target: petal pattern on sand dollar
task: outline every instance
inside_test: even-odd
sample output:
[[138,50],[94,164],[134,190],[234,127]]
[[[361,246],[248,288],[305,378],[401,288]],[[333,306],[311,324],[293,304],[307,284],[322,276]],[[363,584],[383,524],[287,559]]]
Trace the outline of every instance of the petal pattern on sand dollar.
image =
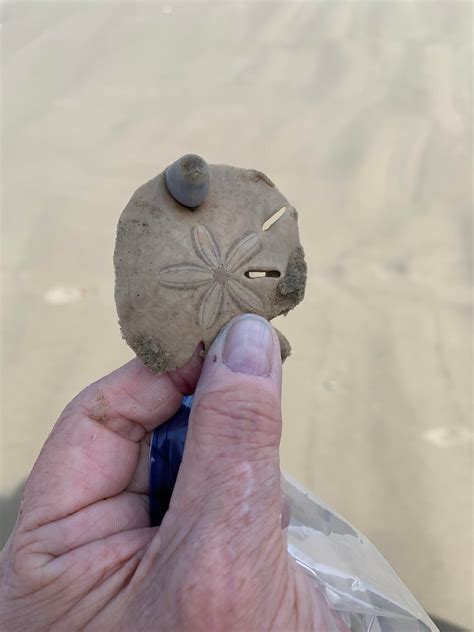
[[251,311],[259,313],[263,308],[263,303],[259,296],[243,282],[233,276],[241,273],[237,271],[261,249],[260,236],[253,232],[247,232],[230,246],[223,262],[219,247],[210,230],[201,224],[196,224],[191,231],[191,238],[193,249],[197,257],[205,264],[189,262],[184,262],[163,267],[159,272],[159,283],[165,287],[180,290],[193,290],[201,287],[205,289],[197,301],[198,323],[201,328],[206,329],[213,327],[221,316],[224,302],[225,295],[229,297],[234,305],[241,311]]
[[166,266],[160,270],[159,275],[160,283],[165,286],[177,289],[193,289],[210,283],[213,279],[212,271],[208,268],[197,264],[185,262],[184,263],[171,265]]
[[228,272],[233,273],[242,265],[260,251],[261,247],[260,238],[258,234],[251,232],[245,234],[231,245],[226,255],[225,266]]
[[229,279],[227,285],[230,297],[236,306],[240,309],[245,310],[249,309],[256,312],[263,309],[263,302],[255,293],[238,280],[234,279]]
[[205,263],[212,268],[218,267],[222,264],[220,252],[218,245],[209,231],[201,224],[197,224],[192,230],[191,235],[193,247],[197,256]]
[[198,319],[199,325],[205,329],[213,326],[221,313],[222,309],[224,294],[224,286],[219,283],[212,283],[208,289],[206,289],[199,302]]

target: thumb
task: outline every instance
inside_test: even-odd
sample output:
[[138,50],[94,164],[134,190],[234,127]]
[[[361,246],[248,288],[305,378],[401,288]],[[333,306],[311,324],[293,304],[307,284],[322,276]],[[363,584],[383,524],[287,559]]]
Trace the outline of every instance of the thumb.
[[209,349],[194,397],[185,452],[170,507],[180,515],[183,508],[199,508],[199,512],[212,516],[213,521],[231,520],[247,524],[260,531],[260,537],[274,528],[280,530],[281,497],[280,488],[279,447],[281,432],[281,364],[279,343],[275,330],[265,319],[254,315],[243,315],[234,319],[225,327]]

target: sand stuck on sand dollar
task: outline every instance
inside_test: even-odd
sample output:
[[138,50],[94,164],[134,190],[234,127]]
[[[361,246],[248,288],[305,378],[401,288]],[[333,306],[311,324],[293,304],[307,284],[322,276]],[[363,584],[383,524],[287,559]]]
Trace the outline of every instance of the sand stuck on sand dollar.
[[[306,265],[298,231],[297,212],[267,177],[259,171],[220,165],[209,165],[200,157],[188,154],[138,189],[122,213],[118,225],[114,259],[116,279],[115,296],[121,331],[126,342],[152,371],[159,373],[181,367],[190,358],[199,343],[203,342],[206,351],[222,327],[233,317],[241,313],[256,313],[270,320],[289,311],[303,299],[306,280]],[[283,358],[288,355],[291,348],[285,337],[278,331]]]

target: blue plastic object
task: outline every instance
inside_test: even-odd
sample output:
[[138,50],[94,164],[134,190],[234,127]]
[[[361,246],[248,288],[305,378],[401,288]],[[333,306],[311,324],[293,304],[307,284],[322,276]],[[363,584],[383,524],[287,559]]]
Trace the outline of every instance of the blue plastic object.
[[189,417],[193,396],[185,396],[182,401],[178,412],[165,423],[154,430],[150,444],[149,465],[149,506],[151,525],[156,526],[160,525],[168,508],[182,459],[187,432]]

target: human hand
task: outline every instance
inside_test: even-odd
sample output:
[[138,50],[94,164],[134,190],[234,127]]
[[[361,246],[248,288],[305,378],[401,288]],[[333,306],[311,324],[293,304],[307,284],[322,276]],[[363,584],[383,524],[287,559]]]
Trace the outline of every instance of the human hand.
[[[22,507],[17,524],[1,555],[0,617],[5,631],[76,630],[233,630],[249,632],[269,630],[330,632],[348,630],[330,610],[320,593],[287,553],[285,533],[281,527],[281,500],[279,467],[281,366],[278,339],[273,329],[263,318],[242,315],[230,323],[211,346],[202,369],[198,351],[184,368],[157,377],[136,359],[83,390],[65,409],[46,442],[26,484]],[[169,508],[160,528],[150,526],[148,510],[148,433],[178,410],[183,393],[192,393],[197,383],[183,460]]]

